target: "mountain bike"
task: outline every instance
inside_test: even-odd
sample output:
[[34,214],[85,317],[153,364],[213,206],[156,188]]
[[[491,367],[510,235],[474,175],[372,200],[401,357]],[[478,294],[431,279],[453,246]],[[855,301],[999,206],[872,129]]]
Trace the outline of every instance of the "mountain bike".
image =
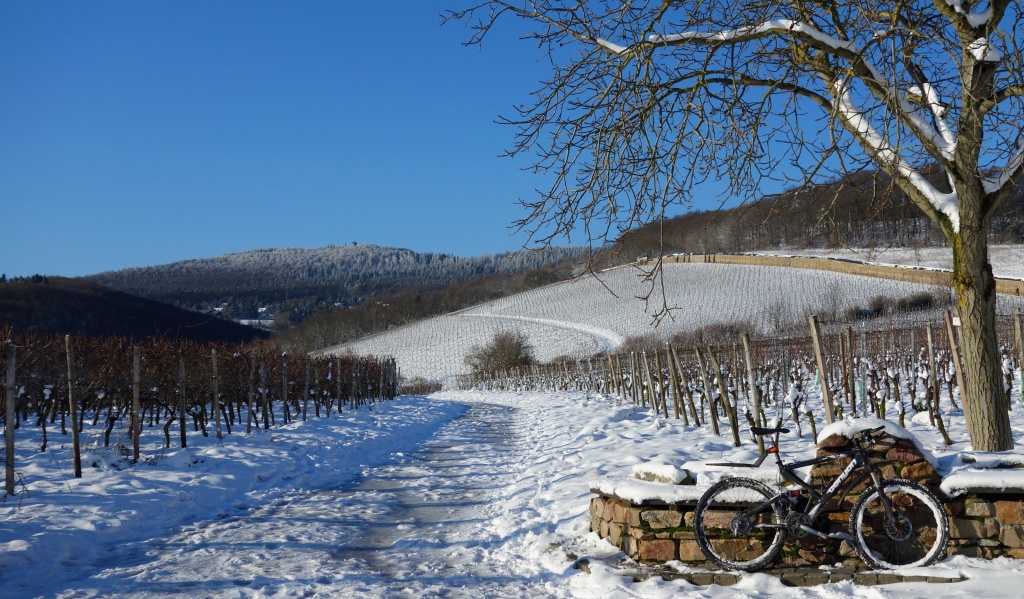
[[[701,550],[710,561],[723,569],[751,571],[762,569],[776,560],[788,536],[798,538],[810,535],[824,539],[846,540],[853,546],[864,562],[874,569],[889,569],[930,565],[944,555],[949,536],[947,515],[941,503],[928,488],[906,479],[883,480],[879,467],[869,459],[867,448],[879,442],[878,435],[885,427],[860,431],[853,435],[848,449],[837,450],[836,454],[785,464],[778,449],[778,434],[790,432],[785,428],[750,427],[753,435],[770,436],[770,446],[754,464],[708,464],[718,466],[758,468],[768,455],[774,455],[780,476],[796,486],[775,491],[763,482],[749,478],[726,478],[709,488],[698,501],[694,517],[694,535]],[[844,496],[867,478],[870,479],[852,508],[848,532],[825,533],[813,525],[841,489]],[[819,489],[798,474],[798,469],[849,457],[850,462],[827,489]]]

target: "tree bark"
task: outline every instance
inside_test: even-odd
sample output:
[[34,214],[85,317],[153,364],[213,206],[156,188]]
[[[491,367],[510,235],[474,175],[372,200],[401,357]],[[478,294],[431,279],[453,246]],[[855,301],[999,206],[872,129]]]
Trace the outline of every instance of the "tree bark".
[[[960,318],[963,336],[962,357],[965,378],[963,393],[964,410],[968,412],[968,431],[973,448],[978,451],[1006,451],[1014,447],[1005,397],[1002,391],[1001,371],[996,330],[996,305],[995,282],[988,254],[987,235],[987,218],[962,218],[960,231],[952,235],[953,249],[953,284],[957,299],[957,311]],[[961,193],[961,215],[972,203]]]

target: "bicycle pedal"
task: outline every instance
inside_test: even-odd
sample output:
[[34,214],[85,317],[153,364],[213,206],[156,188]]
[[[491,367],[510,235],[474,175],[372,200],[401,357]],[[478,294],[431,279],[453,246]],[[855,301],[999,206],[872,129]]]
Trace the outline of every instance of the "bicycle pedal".
[[848,533],[844,532],[837,532],[826,535],[830,539],[850,541],[852,540],[852,536]]

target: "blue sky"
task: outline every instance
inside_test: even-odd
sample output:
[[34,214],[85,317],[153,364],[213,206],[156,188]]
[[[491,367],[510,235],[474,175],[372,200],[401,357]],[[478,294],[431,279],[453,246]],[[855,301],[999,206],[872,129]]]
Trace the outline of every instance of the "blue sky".
[[439,15],[451,2],[407,0],[399,2],[127,1],[3,1],[0,5],[0,194],[4,227],[0,235],[0,273],[74,276],[267,247],[310,247],[357,242],[467,255],[517,250],[526,239],[511,235],[508,225],[522,214],[516,198],[530,198],[541,183],[523,170],[527,162],[497,156],[512,143],[514,128],[493,123],[526,99],[546,71],[535,46],[505,28],[481,49],[461,46],[468,33],[460,24],[439,25]]

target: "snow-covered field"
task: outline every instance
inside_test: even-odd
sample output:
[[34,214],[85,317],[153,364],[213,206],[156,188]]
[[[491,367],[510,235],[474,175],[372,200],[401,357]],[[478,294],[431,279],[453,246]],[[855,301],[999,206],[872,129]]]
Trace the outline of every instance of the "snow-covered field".
[[[190,449],[161,450],[159,433],[145,436],[144,460],[132,466],[115,449],[92,448],[86,455],[83,479],[72,479],[70,454],[62,439],[44,454],[24,449],[39,446],[31,428],[19,433],[19,494],[0,503],[0,576],[4,597],[595,597],[867,597],[1018,597],[1024,581],[1023,561],[949,558],[928,570],[935,576],[968,578],[953,584],[906,583],[862,588],[848,582],[790,589],[768,574],[748,574],[734,587],[701,587],[658,579],[634,583],[621,553],[589,533],[590,486],[599,480],[628,480],[635,464],[671,464],[699,471],[703,461],[746,460],[755,445],[732,449],[730,440],[604,396],[581,394],[446,392],[429,398],[411,397],[248,435],[229,435],[222,441],[197,436]],[[925,418],[913,418],[909,428],[947,471],[962,468],[963,442],[946,449]],[[793,433],[782,440],[783,451],[795,458],[813,451],[810,438]],[[1024,407],[1014,393],[1013,430],[1020,456],[1024,442]],[[954,417],[949,430],[954,439],[964,439],[962,420]],[[576,557],[590,560],[590,574],[573,567]]]
[[[720,323],[745,323],[752,333],[772,334],[781,326],[805,322],[807,313],[842,313],[850,307],[865,307],[873,297],[881,295],[896,299],[923,292],[948,294],[948,290],[924,285],[823,271],[789,268],[715,264],[666,264],[663,278],[655,287],[650,306],[656,309],[664,304],[674,310],[656,328],[640,297],[650,291],[641,270],[634,267],[623,267],[507,297],[452,314],[401,327],[329,350],[395,356],[405,376],[444,379],[466,371],[464,356],[473,345],[486,344],[499,329],[520,329],[529,339],[540,362],[562,356],[583,357],[614,348],[626,337],[653,334],[666,340],[677,334]],[[1024,248],[995,248],[993,254],[996,273],[1002,276],[1018,273],[1024,277]],[[921,249],[932,265],[939,266],[948,249]],[[1020,300],[1003,298],[1001,310],[1008,311]],[[886,254],[895,264],[901,256]]]

